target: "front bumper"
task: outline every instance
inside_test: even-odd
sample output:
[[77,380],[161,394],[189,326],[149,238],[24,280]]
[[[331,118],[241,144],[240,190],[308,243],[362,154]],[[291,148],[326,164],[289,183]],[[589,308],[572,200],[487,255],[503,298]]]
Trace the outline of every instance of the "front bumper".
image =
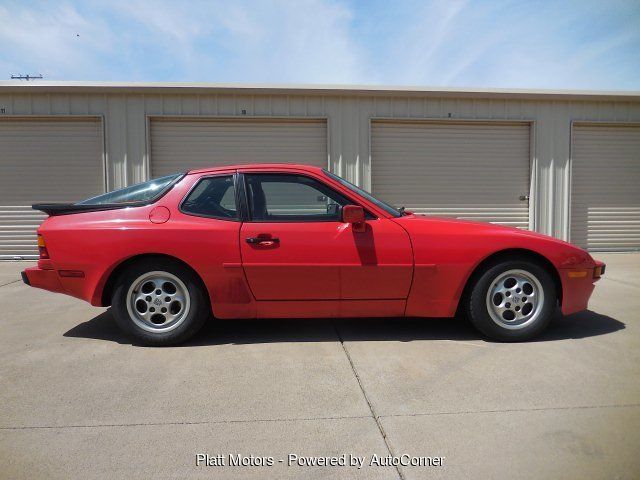
[[[562,313],[566,315],[582,311],[587,309],[589,300],[592,293],[595,288],[595,283],[599,280],[606,270],[606,265],[602,262],[596,261],[594,267],[587,269],[560,269],[559,273],[562,286],[563,295],[562,302]],[[586,271],[586,275],[580,276],[576,275]]]
[[596,265],[594,271],[593,276],[596,282],[603,275],[605,274],[606,266],[605,262],[600,261],[596,261]]

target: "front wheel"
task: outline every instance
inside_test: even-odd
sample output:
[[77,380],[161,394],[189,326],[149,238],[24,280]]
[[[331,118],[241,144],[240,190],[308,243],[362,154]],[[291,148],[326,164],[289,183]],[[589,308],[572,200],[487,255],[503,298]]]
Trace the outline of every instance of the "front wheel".
[[546,269],[535,263],[528,261],[508,260],[496,264],[486,269],[477,279],[472,288],[466,307],[468,317],[476,328],[492,339],[503,341],[521,341],[530,339],[539,334],[547,327],[557,307],[557,295],[553,279]]
[[210,315],[209,302],[198,280],[191,271],[178,263],[147,260],[131,266],[118,279],[112,300],[112,310],[117,323],[123,330],[147,345],[173,345],[184,342],[198,331]]

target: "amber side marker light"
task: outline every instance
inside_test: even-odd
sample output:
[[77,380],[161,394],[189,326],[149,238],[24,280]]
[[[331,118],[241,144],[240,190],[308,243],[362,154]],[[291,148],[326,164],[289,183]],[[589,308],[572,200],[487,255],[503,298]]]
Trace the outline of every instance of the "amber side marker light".
[[60,277],[77,278],[84,278],[84,275],[85,276],[83,271],[73,270],[59,270],[58,274],[59,274]]
[[572,271],[568,272],[568,277],[571,278],[585,278],[587,275],[587,271],[585,270],[580,270],[578,271]]
[[37,238],[39,254],[39,258],[42,259],[48,259],[50,258],[46,247],[44,239],[42,235],[38,235]]

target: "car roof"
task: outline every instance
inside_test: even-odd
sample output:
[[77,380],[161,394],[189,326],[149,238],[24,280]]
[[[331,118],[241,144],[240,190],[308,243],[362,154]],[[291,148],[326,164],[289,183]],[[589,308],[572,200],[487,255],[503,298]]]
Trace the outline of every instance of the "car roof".
[[246,170],[250,170],[254,169],[261,170],[277,171],[284,170],[303,170],[318,173],[323,169],[316,166],[301,164],[271,163],[255,163],[253,164],[242,164],[228,165],[205,168],[190,170],[188,174],[198,174],[241,169]]

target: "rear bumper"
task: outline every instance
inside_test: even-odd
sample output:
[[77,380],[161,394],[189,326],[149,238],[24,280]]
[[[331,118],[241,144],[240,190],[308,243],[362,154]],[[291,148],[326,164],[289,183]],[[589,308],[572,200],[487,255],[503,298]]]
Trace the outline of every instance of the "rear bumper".
[[21,273],[24,283],[35,288],[39,288],[54,292],[66,293],[55,270],[47,270],[36,267],[31,267],[26,269]]
[[39,266],[25,269],[22,273],[24,283],[32,287],[47,290],[52,292],[66,294],[86,301],[92,303],[92,296],[96,292],[95,281],[91,278],[85,278],[85,271],[75,270],[54,269],[47,264],[41,265],[39,261]]

